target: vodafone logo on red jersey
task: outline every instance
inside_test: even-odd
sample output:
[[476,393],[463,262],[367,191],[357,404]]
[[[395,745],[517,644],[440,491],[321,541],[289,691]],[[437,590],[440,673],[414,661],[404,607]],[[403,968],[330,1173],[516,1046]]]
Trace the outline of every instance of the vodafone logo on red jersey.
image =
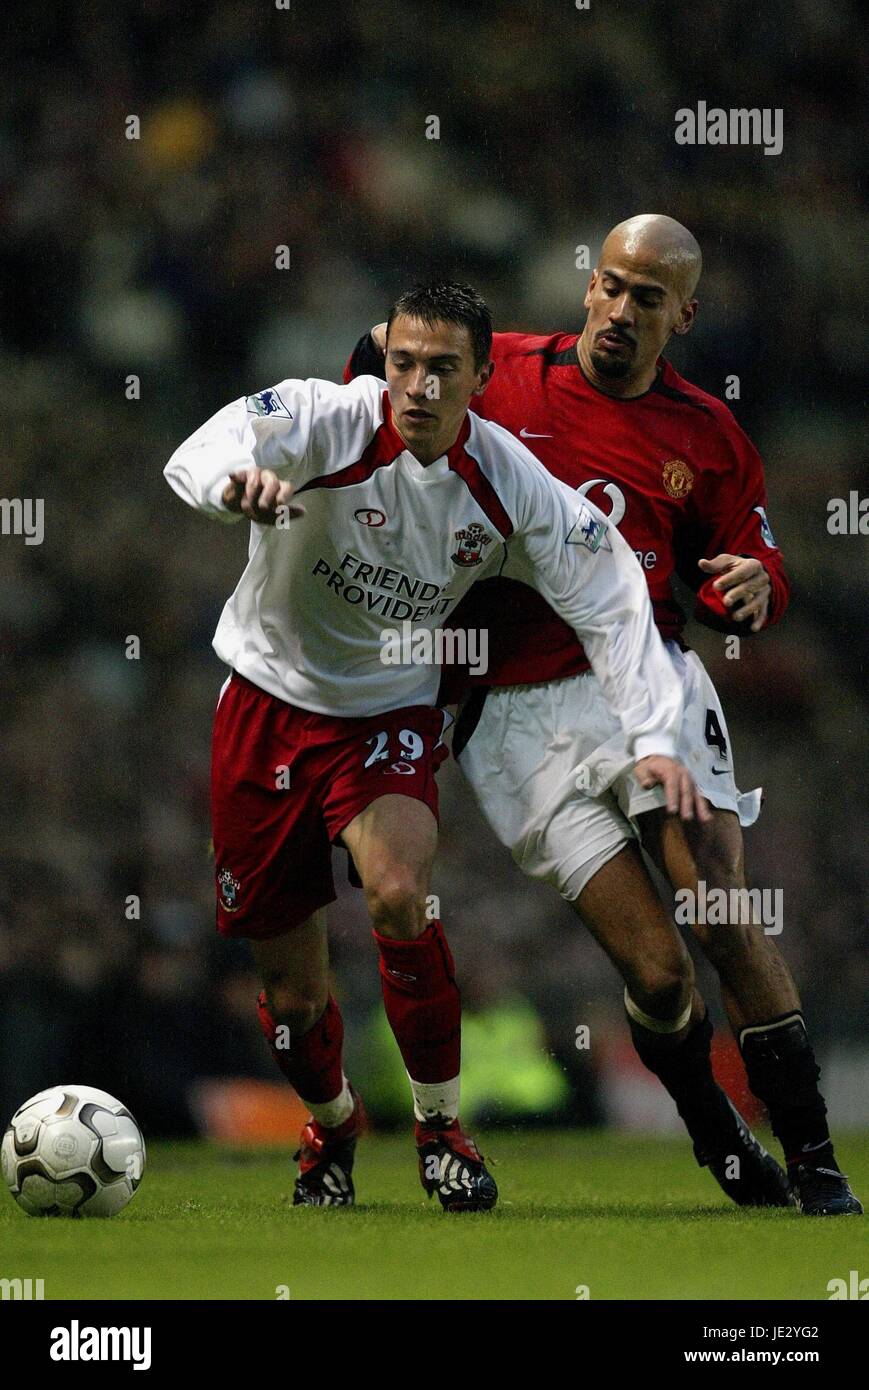
[[354,514],[355,519],[364,525],[375,528],[381,527],[387,519],[386,515],[378,509],[357,509]]

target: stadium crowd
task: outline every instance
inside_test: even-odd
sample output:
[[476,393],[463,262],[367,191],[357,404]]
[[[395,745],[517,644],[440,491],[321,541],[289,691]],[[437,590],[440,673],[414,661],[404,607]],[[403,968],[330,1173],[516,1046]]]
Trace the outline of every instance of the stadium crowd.
[[[177,7],[163,0],[23,9],[8,35],[0,130],[2,497],[45,499],[45,541],[0,535],[0,1118],[54,1080],[85,1080],[121,1094],[150,1133],[190,1130],[189,1084],[199,1076],[273,1075],[252,1007],[256,988],[244,946],[217,940],[208,849],[209,722],[224,673],[209,645],[220,609],[245,560],[244,528],[210,527],[169,493],[161,469],[175,445],[224,402],[292,375],[338,377],[348,350],[409,280],[445,273],[473,282],[489,300],[500,328],[578,329],[587,274],[578,247],[595,256],[606,228],[634,211],[668,211],[695,231],[706,256],[697,329],[670,354],[676,368],[718,396],[738,377],[733,409],[766,457],[770,518],[794,581],[791,610],[783,624],[727,661],[720,635],[689,629],[727,708],[742,788],[766,785],[766,811],[747,839],[752,882],[784,891],[783,951],[794,967],[819,1042],[867,1034],[869,968],[863,935],[867,887],[865,539],[827,533],[827,501],[869,487],[856,421],[869,344],[855,298],[861,76],[856,49],[842,46],[855,10],[798,2],[802,43],[788,41],[794,3],[622,6],[573,7],[513,0],[489,6],[348,3],[328,13],[307,0],[282,8],[241,0]],[[595,1058],[573,1046],[578,1023],[607,1035],[622,1029],[618,978],[552,893],[528,884],[484,828],[451,764],[441,774],[442,836],[435,881],[469,1009],[483,1019],[506,1004],[528,1019],[570,1087],[547,1082],[545,1110],[584,1123],[603,1115]],[[354,1049],[377,1029],[378,979],[361,896],[343,883],[331,917],[337,982]],[[784,108],[784,149],[682,147],[673,141],[674,111],[697,102]]]

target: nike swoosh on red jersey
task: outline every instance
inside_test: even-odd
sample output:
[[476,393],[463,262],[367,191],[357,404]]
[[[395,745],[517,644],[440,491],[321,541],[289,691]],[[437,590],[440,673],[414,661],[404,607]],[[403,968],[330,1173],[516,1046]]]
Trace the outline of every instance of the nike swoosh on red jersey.
[[550,438],[555,436],[549,434],[541,434],[529,432],[523,426],[520,430],[520,438]]

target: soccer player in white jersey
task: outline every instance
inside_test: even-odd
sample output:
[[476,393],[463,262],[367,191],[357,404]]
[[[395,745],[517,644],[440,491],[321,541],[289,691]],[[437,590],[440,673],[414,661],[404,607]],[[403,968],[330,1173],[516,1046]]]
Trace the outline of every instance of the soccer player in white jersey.
[[224,407],[174,453],[164,474],[184,501],[218,521],[251,521],[248,564],[218,623],[214,649],[233,671],[218,701],[213,738],[212,799],[218,931],[249,940],[264,987],[258,1012],[276,1061],[312,1113],[302,1137],[295,1203],[346,1206],[355,1198],[351,1173],[362,1108],[342,1069],[342,1014],[329,992],[325,907],[334,900],[331,845],[346,847],[363,888],[377,943],[385,1008],[411,1081],[421,1182],[449,1210],[488,1210],[497,1198],[496,1186],[459,1122],[460,1004],[453,963],[440,921],[426,921],[426,901],[437,836],[436,769],[445,756],[437,667],[383,662],[384,643],[404,621],[432,632],[474,583],[514,563],[579,636],[623,729],[639,781],[663,787],[669,810],[687,819],[709,814],[688,773],[673,756],[683,696],[654,625],[643,575],[628,546],[594,506],[552,478],[512,434],[467,412],[471,397],[485,390],[490,374],[491,319],[484,303],[468,286],[439,285],[405,293],[391,315],[386,360],[387,387],[371,376],[343,386],[320,380],[290,380]]

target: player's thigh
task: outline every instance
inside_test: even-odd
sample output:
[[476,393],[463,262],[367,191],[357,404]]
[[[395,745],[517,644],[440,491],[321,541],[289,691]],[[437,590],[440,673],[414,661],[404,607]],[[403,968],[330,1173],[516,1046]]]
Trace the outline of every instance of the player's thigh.
[[[774,940],[749,900],[728,898],[728,911],[710,923],[707,913],[690,913],[690,929],[720,977],[733,1022],[735,1007],[742,1024],[800,1007],[796,986]],[[698,904],[702,882],[704,898],[717,889],[728,892],[745,889],[742,830],[735,813],[716,810],[712,822],[702,827],[698,823],[681,824],[675,819],[654,811],[639,818],[644,847],[676,890],[689,890]]]
[[594,798],[576,786],[576,766],[619,734],[617,724],[593,676],[491,692],[481,707],[478,700],[472,727],[460,716],[455,741],[461,742],[460,764],[488,821],[526,875],[551,885],[573,906],[619,970],[636,1002],[669,1010],[683,1004],[694,978],[686,946],[662,907],[636,846],[636,833],[609,791]]
[[330,845],[321,810],[322,786],[305,753],[307,734],[306,715],[236,676],[223,691],[214,720],[211,772],[212,837],[214,846],[218,930],[224,936],[266,940],[296,929],[335,898]]
[[643,847],[660,871],[676,890],[689,889],[695,893],[699,880],[704,881],[708,888],[739,888],[745,885],[743,834],[738,815],[733,811],[713,807],[711,820],[703,825],[698,821],[684,822],[660,808],[639,814],[636,821]]
[[277,1019],[293,1017],[298,1025],[301,1017],[309,1017],[312,1025],[321,1014],[327,1002],[329,961],[325,910],[321,909],[290,932],[270,939],[250,941],[253,958],[265,991],[272,1014]]
[[566,901],[574,904],[591,879],[637,835],[609,792],[593,797],[577,786],[577,767],[584,759],[611,739],[619,728],[593,676],[582,676],[534,686],[513,687],[489,692],[484,702],[471,699],[460,714],[453,746],[459,749],[459,763],[489,824],[526,876],[552,885]]
[[[696,654],[681,652],[673,642],[667,644],[667,650],[683,689],[684,708],[676,742],[676,756],[691,773],[698,788],[714,810],[732,814],[741,825],[748,826],[756,821],[760,812],[761,794],[760,788],[743,794],[736,785],[731,742],[723,709],[711,679]],[[639,816],[664,808],[665,794],[662,787],[643,789],[630,770],[617,779],[616,792],[621,808],[630,819],[639,823]]]
[[[619,728],[594,678],[588,675],[532,686],[510,687],[488,691],[483,702],[476,691],[460,712],[453,744],[453,752],[489,826],[527,874],[554,882],[550,870],[558,870],[563,878],[569,877],[584,842],[593,856],[610,840],[612,829],[601,801],[597,803],[576,788],[576,769],[582,760],[610,738]],[[633,834],[621,816],[623,831],[616,834],[610,853]]]
[[425,896],[437,843],[438,807],[436,772],[448,754],[442,737],[450,716],[440,709],[415,705],[354,723],[332,754],[330,778],[323,809],[331,840],[344,842],[372,908],[372,895],[398,902]]
[[350,853],[367,894],[401,893],[425,900],[437,846],[438,825],[434,814],[426,802],[401,794],[390,793],[376,799],[359,812],[341,832],[340,836]]
[[632,995],[668,999],[675,1005],[682,1003],[693,985],[693,970],[685,944],[662,904],[636,844],[628,841],[592,875],[572,906],[626,981]]

